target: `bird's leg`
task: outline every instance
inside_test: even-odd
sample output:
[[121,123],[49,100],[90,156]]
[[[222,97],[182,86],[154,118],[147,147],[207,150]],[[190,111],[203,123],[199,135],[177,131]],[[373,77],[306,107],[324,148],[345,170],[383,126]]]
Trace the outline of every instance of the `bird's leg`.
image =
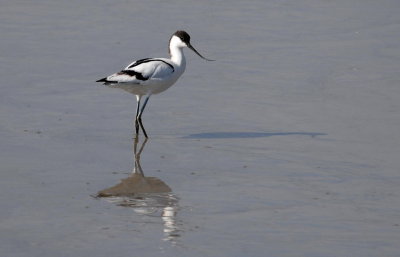
[[147,134],[142,123],[142,121],[141,117],[148,101],[150,97],[150,95],[148,95],[145,100],[137,118],[139,124],[142,129],[143,132],[146,138],[148,138]]
[[139,95],[135,96],[137,97],[137,106],[135,120],[135,125],[136,137],[135,135],[136,139],[138,137],[139,129],[139,122],[138,120],[140,108],[140,104],[141,96]]

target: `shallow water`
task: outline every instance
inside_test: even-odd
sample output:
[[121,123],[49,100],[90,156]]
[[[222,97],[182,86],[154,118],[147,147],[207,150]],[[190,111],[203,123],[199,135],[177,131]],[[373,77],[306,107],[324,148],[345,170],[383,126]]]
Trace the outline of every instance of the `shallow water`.
[[[400,139],[397,135],[400,124],[400,54],[400,4],[396,0],[372,1],[327,1],[321,0],[279,1],[146,2],[120,1],[21,1],[0,3],[0,122],[0,256],[308,256],[398,256],[400,235],[400,184],[399,167]],[[187,50],[187,70],[178,83],[164,93],[151,98],[143,117],[150,138],[139,156],[143,177],[164,184],[167,192],[135,192],[130,197],[96,198],[97,192],[114,186],[131,176],[135,166],[133,128],[135,97],[123,91],[98,85],[94,81],[122,68],[134,59],[166,56],[168,39],[178,28],[188,31],[197,50],[217,62],[206,62]]]

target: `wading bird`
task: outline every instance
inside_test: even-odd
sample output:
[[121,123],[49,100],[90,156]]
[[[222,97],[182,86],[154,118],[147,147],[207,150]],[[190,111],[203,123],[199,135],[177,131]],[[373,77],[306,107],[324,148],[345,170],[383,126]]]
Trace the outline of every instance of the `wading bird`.
[[[140,126],[145,137],[148,138],[147,134],[144,128],[141,117],[148,101],[151,95],[160,93],[166,90],[175,83],[185,70],[186,62],[183,50],[186,47],[194,51],[200,57],[208,61],[213,61],[202,56],[190,43],[190,37],[188,33],[184,31],[177,31],[170,37],[169,46],[170,59],[166,58],[147,58],[135,61],[130,64],[121,71],[96,81],[97,82],[101,82],[110,87],[123,89],[135,95],[137,99],[137,105],[135,122],[136,138],[138,135]],[[144,96],[144,101],[141,105],[141,101]]]

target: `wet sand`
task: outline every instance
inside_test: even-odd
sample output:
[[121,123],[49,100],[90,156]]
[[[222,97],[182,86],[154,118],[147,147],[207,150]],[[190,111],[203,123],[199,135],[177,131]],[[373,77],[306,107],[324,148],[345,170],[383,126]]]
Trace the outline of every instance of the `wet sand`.
[[[0,141],[0,256],[245,256],[361,256],[398,256],[400,235],[400,185],[399,166],[400,139],[398,132],[400,125],[400,54],[400,4],[395,0],[373,1],[337,1],[307,0],[295,1],[207,2],[135,3],[127,1],[101,2],[55,1],[40,0],[4,3],[0,9]],[[187,70],[179,82],[163,94],[152,97],[142,118],[150,137],[140,155],[140,173],[131,174],[139,166],[134,154],[133,121],[136,103],[132,94],[98,85],[94,81],[123,67],[134,59],[167,56],[168,37],[179,28],[191,33],[193,44],[202,54],[218,61],[208,63],[186,50]],[[118,195],[115,190],[126,181],[132,191]]]

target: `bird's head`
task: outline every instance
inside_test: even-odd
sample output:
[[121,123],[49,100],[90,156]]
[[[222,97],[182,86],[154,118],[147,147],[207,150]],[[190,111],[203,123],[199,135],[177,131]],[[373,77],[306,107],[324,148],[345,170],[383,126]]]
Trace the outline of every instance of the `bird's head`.
[[209,61],[216,61],[214,60],[208,59],[204,57],[191,45],[190,40],[190,36],[187,32],[183,31],[179,30],[181,31],[176,31],[172,36],[170,40],[170,48],[173,47],[182,48],[186,47],[190,49],[203,59]]

